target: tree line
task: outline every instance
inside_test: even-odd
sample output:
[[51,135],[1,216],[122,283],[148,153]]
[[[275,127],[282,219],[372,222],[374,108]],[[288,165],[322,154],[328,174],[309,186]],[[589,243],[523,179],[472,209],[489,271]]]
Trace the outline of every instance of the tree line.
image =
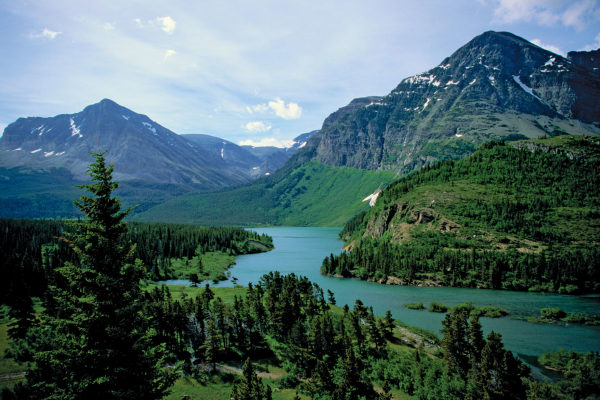
[[[437,273],[445,285],[469,287],[481,286],[496,289],[554,291],[563,293],[600,292],[600,251],[595,244],[600,238],[597,222],[600,218],[600,176],[597,172],[600,164],[596,159],[570,158],[566,155],[520,150],[507,146],[502,142],[491,142],[481,146],[480,150],[468,158],[457,161],[445,161],[427,166],[410,176],[399,179],[382,192],[375,206],[369,211],[358,215],[346,224],[339,236],[345,240],[356,239],[352,252],[328,257],[322,264],[322,273],[346,276],[354,275],[363,279],[381,280],[390,275],[399,277],[409,282],[421,274]],[[420,187],[430,187],[434,190],[450,190],[455,184],[465,188],[478,188],[477,196],[464,191],[466,197],[433,206],[446,217],[453,219],[469,232],[492,231],[498,238],[498,246],[477,242],[464,234],[437,230],[412,230],[410,243],[391,243],[389,234],[377,239],[364,234],[370,221],[395,206],[406,196]],[[540,244],[541,250],[534,252],[519,252],[506,235],[514,235]],[[399,222],[414,223],[406,210],[393,218]]]
[[[78,257],[68,242],[61,239],[77,229],[70,221],[0,219],[0,284],[1,302],[12,306],[21,297],[42,297],[53,278],[54,270],[62,266],[65,262],[78,263]],[[149,276],[161,276],[169,268],[172,258],[189,258],[210,252],[220,251],[233,255],[245,254],[262,251],[256,243],[271,249],[273,248],[272,238],[267,235],[245,230],[240,228],[222,227],[196,227],[180,224],[128,222],[128,231],[118,239],[122,246],[132,242],[134,246],[132,257],[141,261]]]

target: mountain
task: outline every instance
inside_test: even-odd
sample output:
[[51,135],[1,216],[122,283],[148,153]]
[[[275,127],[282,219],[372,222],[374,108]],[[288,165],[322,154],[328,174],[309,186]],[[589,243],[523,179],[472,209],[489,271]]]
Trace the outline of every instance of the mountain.
[[0,166],[5,168],[24,167],[35,169],[65,168],[79,180],[87,179],[84,171],[92,160],[88,152],[108,149],[107,158],[115,163],[115,179],[123,181],[136,180],[157,183],[177,183],[196,184],[205,189],[213,189],[247,181],[248,177],[227,165],[222,158],[165,128],[144,115],[136,113],[107,99],[87,107],[79,113],[59,115],[51,118],[31,117],[19,119],[6,127],[0,142]]
[[600,292],[600,173],[600,139],[596,136],[577,136],[563,135],[511,143],[487,142],[472,156],[456,161],[450,160],[430,165],[389,185],[378,197],[374,206],[366,212],[358,215],[346,225],[340,235],[346,242],[348,252],[334,262],[324,264],[324,273],[358,277],[393,284],[414,284],[428,286],[455,286],[571,293]]
[[326,118],[320,131],[313,135],[287,162],[285,166],[267,178],[216,193],[182,196],[139,215],[140,219],[155,221],[165,218],[202,224],[213,223],[252,225],[276,224],[283,225],[339,225],[352,216],[369,208],[364,198],[373,199],[378,189],[385,188],[393,179],[440,160],[459,159],[475,152],[481,144],[493,139],[506,141],[571,134],[600,135],[600,76],[598,72],[596,52],[571,52],[567,58],[554,54],[510,33],[502,32],[487,32],[475,38],[431,70],[405,79],[387,96],[374,96],[355,99]]
[[219,156],[161,126],[144,115],[136,113],[106,99],[75,114],[67,114],[49,118],[32,117],[20,118],[6,128],[0,140],[0,218],[72,218],[79,215],[77,208],[73,206],[73,199],[82,194],[80,190],[72,187],[90,179],[84,172],[92,159],[88,151],[109,150],[105,157],[115,163],[114,179],[122,181],[116,193],[123,201],[124,206],[137,206],[133,212],[140,213],[163,202],[193,191],[212,190],[249,181],[250,177],[229,165]]
[[307,146],[315,150],[315,159],[329,165],[375,170],[389,170],[403,173],[412,171],[436,160],[455,159],[473,153],[480,144],[491,139],[520,135],[531,138],[568,132],[572,134],[600,134],[600,77],[598,52],[572,52],[565,58],[543,49],[519,37],[507,32],[486,32],[459,49],[433,69],[405,79],[386,96],[355,99],[346,106],[331,114],[324,122],[321,131],[309,140]]
[[230,167],[235,169],[248,176],[253,176],[257,174],[262,160],[241,146],[229,141],[213,136],[202,134],[183,134],[181,136],[195,143],[204,149],[220,157]]
[[282,148],[271,146],[240,146],[226,140],[213,136],[201,134],[188,134],[180,135],[198,144],[203,148],[221,157],[229,167],[233,168],[252,178],[256,178],[274,173],[278,169],[282,167],[285,163],[298,149],[303,147],[311,136],[319,131],[315,130],[307,133],[302,134],[293,139],[290,147]]

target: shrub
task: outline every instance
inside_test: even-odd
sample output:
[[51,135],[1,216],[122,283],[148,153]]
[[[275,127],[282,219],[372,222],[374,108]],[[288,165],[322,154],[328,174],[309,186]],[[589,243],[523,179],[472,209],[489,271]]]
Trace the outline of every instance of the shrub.
[[541,311],[542,318],[547,319],[552,319],[557,320],[566,317],[566,313],[559,307],[555,308],[542,308]]
[[425,308],[422,301],[418,301],[420,302],[412,303],[408,303],[404,304],[404,306],[410,309],[415,310],[421,310],[425,309]]
[[429,311],[432,312],[444,313],[447,312],[448,308],[448,307],[440,303],[433,301],[432,300],[429,304]]

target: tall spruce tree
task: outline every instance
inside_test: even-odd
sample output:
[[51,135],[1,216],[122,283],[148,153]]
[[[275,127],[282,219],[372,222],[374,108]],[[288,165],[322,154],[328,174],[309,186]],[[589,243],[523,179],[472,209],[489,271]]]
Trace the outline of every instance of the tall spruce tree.
[[94,183],[77,186],[92,194],[82,196],[75,203],[85,214],[86,218],[75,223],[78,232],[68,235],[65,239],[78,255],[79,264],[67,263],[56,271],[66,286],[50,286],[49,293],[56,305],[56,309],[41,316],[48,336],[44,346],[35,354],[36,367],[27,374],[28,388],[32,398],[73,399],[158,399],[165,396],[176,379],[176,370],[165,370],[165,351],[163,346],[152,345],[153,334],[148,319],[143,314],[143,294],[138,283],[145,273],[141,262],[129,263],[135,246],[121,246],[120,238],[128,230],[122,219],[132,210],[121,211],[120,200],[111,195],[118,185],[111,177],[115,166],[106,164],[103,151],[89,153],[96,159],[86,170]]

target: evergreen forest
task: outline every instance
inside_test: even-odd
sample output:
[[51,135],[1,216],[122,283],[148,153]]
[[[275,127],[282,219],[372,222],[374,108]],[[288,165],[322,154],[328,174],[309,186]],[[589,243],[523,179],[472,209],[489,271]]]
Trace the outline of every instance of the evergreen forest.
[[[352,307],[337,305],[335,294],[302,276],[270,272],[248,287],[211,288],[209,282],[197,288],[200,278],[190,279],[197,286],[175,290],[151,282],[169,276],[184,265],[202,272],[207,254],[219,253],[227,256],[272,250],[272,238],[237,228],[202,228],[183,225],[123,222],[132,209],[122,210],[119,199],[111,195],[119,184],[112,179],[113,168],[99,151],[88,170],[93,183],[80,185],[87,193],[74,203],[86,217],[75,221],[0,220],[2,295],[0,342],[3,350],[0,369],[15,372],[15,383],[2,389],[2,400],[43,399],[159,399],[166,398],[367,400],[414,399],[592,399],[600,397],[600,359],[597,353],[547,353],[539,362],[564,372],[564,379],[554,384],[534,380],[528,367],[503,346],[501,332],[483,333],[480,321],[489,310],[478,310],[468,303],[448,309],[439,335],[395,320],[389,310],[382,318],[359,299]],[[470,158],[437,164],[396,182],[381,194],[375,207],[352,220],[341,234],[351,245],[352,251],[324,259],[322,273],[382,280],[394,277],[411,282],[426,277],[451,285],[513,289],[554,290],[570,293],[598,291],[597,248],[581,238],[594,238],[597,233],[589,224],[573,233],[567,223],[597,219],[598,199],[583,192],[597,193],[599,181],[590,167],[592,161],[513,148],[500,143],[489,143]],[[466,188],[456,202],[426,197],[419,190],[427,183]],[[407,226],[407,243],[394,241],[394,226]],[[467,195],[484,192],[491,200],[471,204]],[[552,218],[565,210],[576,217],[553,225]],[[416,206],[414,195],[428,207]]]
[[[430,165],[409,176],[397,180],[381,193],[374,207],[349,221],[340,234],[351,251],[328,257],[322,263],[321,270],[324,274],[400,284],[421,284],[427,286],[444,286],[539,291],[573,294],[600,292],[600,175],[600,145],[596,138],[565,136],[508,145],[503,142],[487,142],[473,155],[457,161],[445,161]],[[539,150],[554,143],[562,144],[551,151]]]

